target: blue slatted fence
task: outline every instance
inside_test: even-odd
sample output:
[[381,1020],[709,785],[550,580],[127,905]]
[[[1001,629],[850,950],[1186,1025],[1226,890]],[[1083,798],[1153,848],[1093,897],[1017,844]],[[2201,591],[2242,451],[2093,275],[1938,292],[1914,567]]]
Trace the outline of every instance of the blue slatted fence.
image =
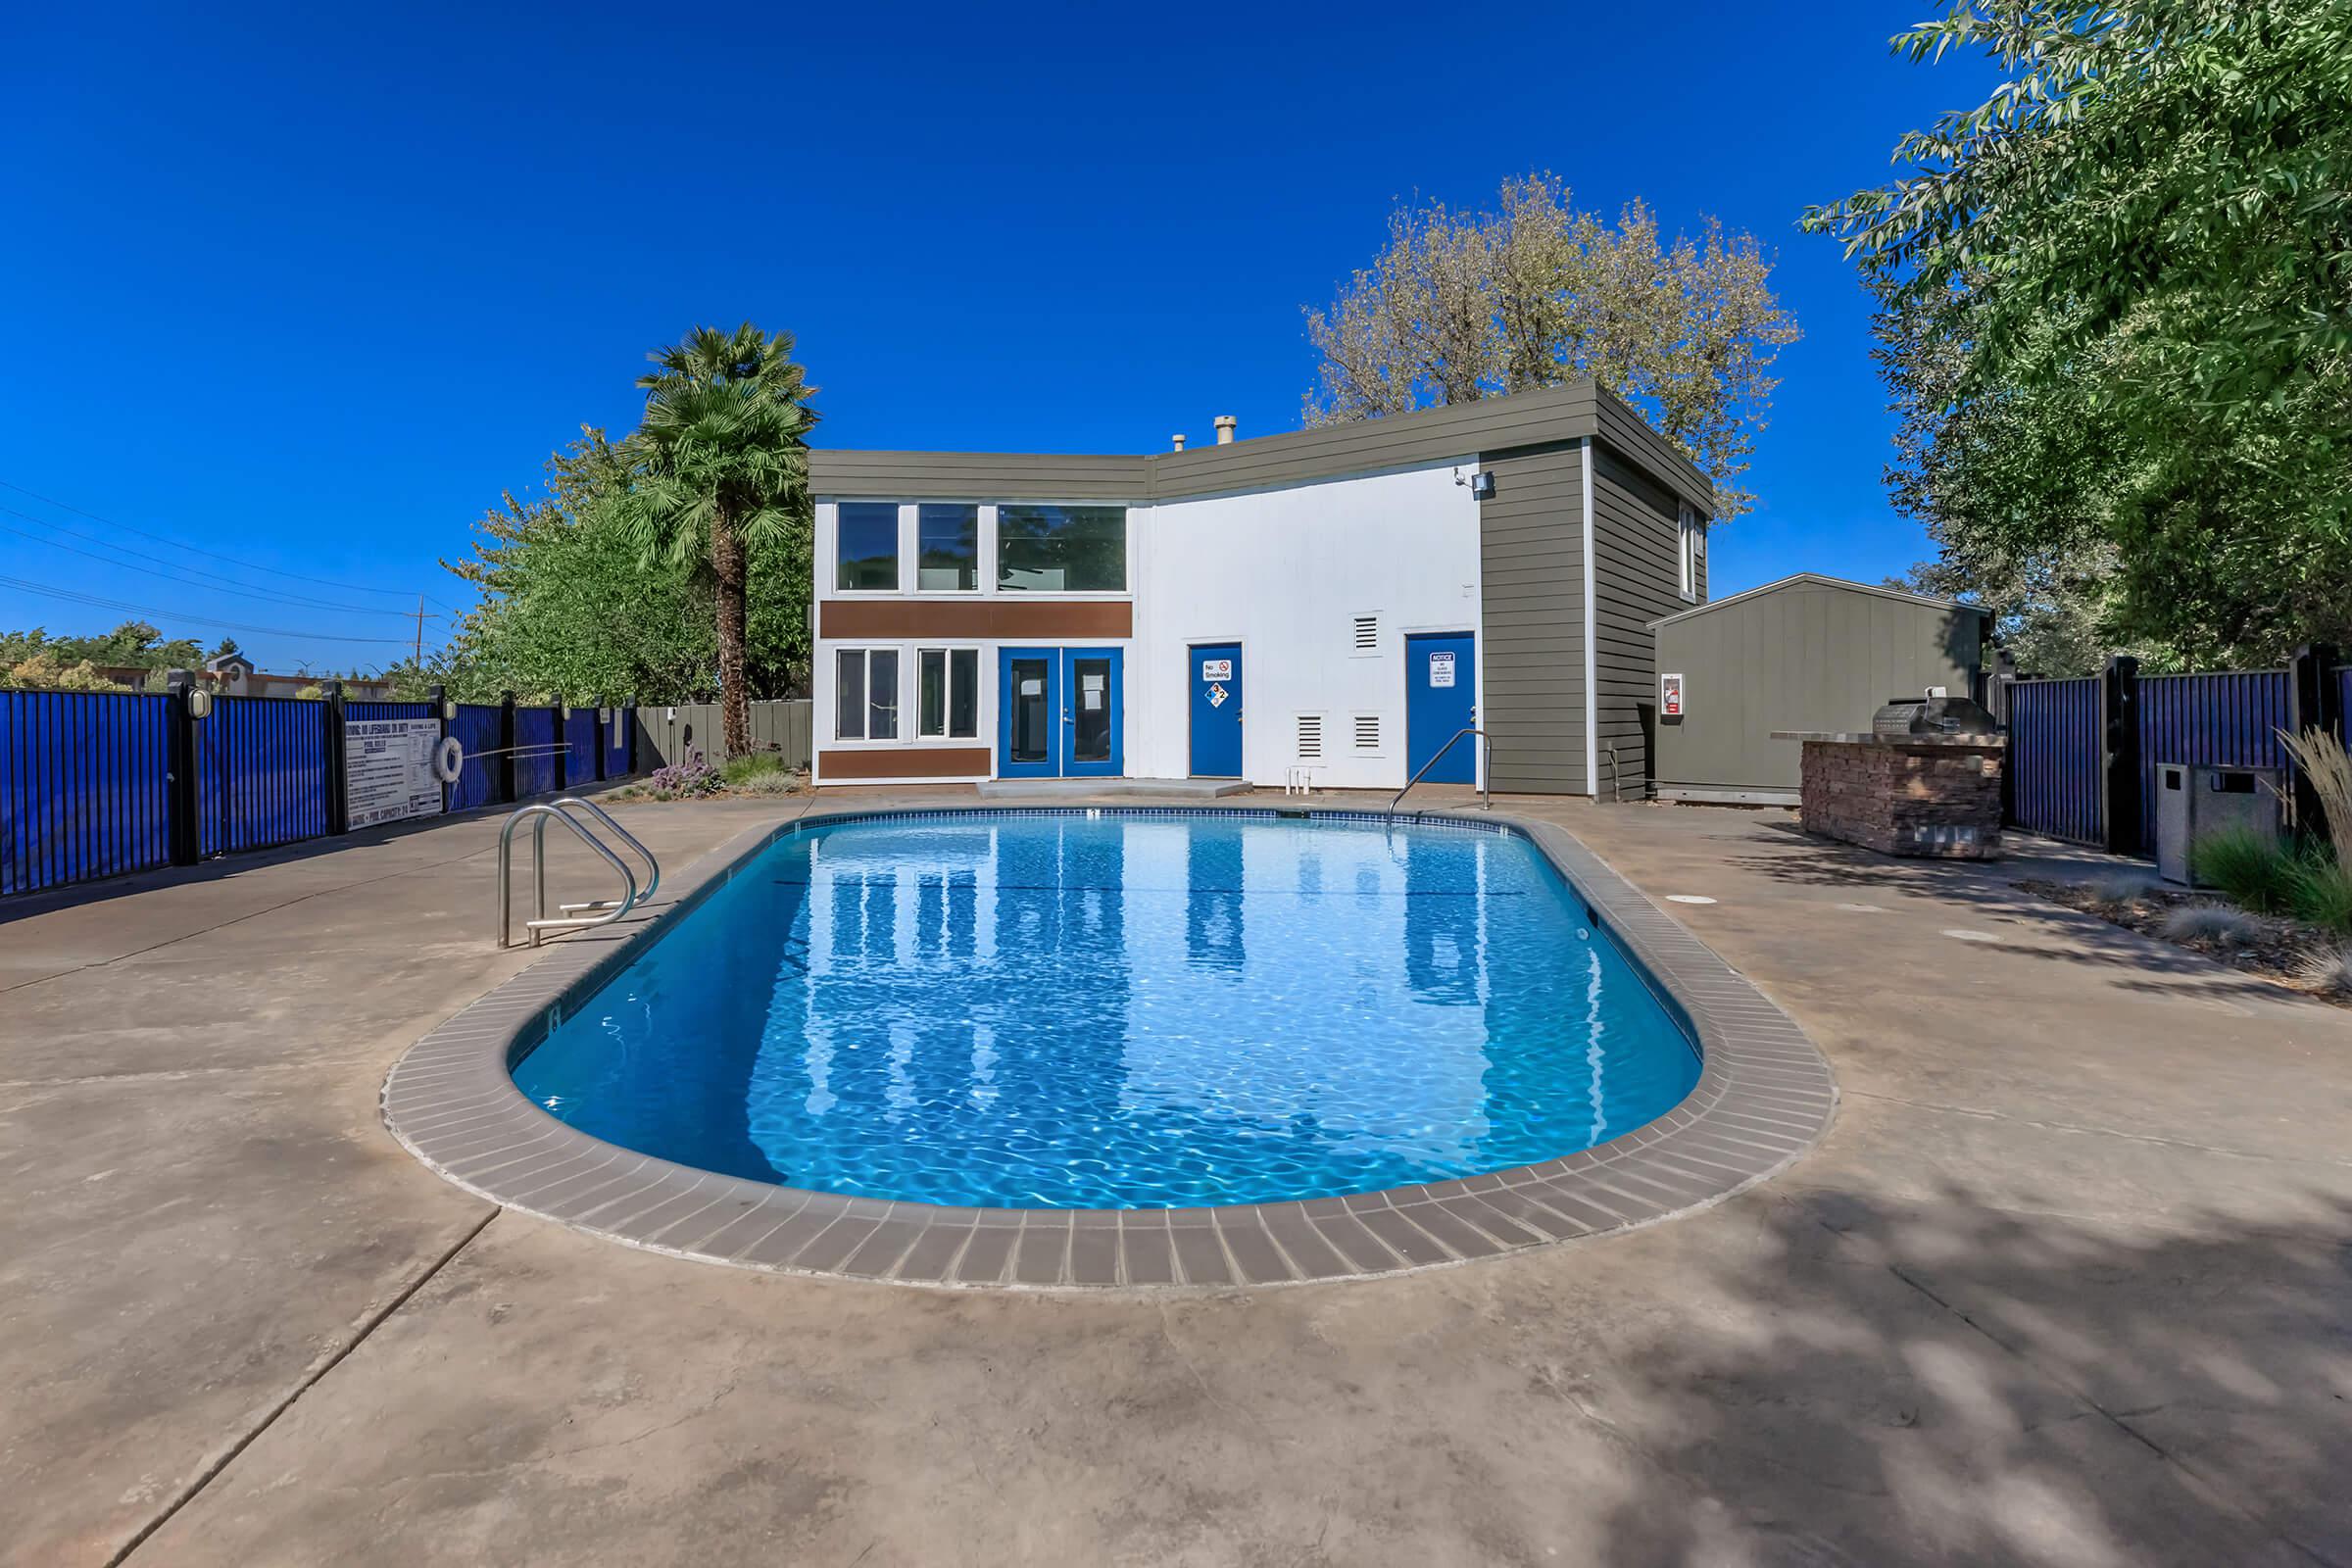
[[0,690],[0,895],[26,892],[166,864],[171,855],[167,751],[170,699],[162,696]]
[[460,704],[448,733],[460,741],[465,757],[458,782],[452,788],[448,808],[457,811],[502,803],[503,758],[489,755],[501,745],[503,710],[500,706]]
[[573,709],[567,718],[561,718],[565,748],[565,787],[569,789],[595,781],[599,776],[598,709],[580,707]]
[[367,720],[433,717],[436,712],[432,705],[425,703],[380,702],[347,702],[345,706],[346,718]]
[[2172,675],[2141,675],[2138,680],[2142,842],[2152,850],[2156,842],[2159,764],[2178,763],[2284,769],[2289,761],[2277,732],[2288,724],[2292,679],[2285,669]]
[[215,699],[210,715],[195,725],[200,853],[205,856],[273,847],[327,833],[327,719],[331,709],[322,702],[299,699],[223,697]]
[[2010,756],[2012,824],[2050,836],[2083,844],[2102,844],[2104,815],[2103,755],[2103,683],[2098,676],[2075,679],[2019,681],[2010,689]]
[[556,785],[556,759],[553,750],[558,741],[559,712],[553,708],[516,708],[515,712],[515,737],[514,773],[516,798],[521,799],[553,791]]

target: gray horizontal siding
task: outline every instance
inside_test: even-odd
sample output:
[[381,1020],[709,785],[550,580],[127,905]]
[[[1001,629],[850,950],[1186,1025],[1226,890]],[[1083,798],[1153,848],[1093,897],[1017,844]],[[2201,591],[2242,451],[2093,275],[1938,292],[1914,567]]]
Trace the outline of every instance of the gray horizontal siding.
[[1510,453],[1488,452],[1481,466],[1495,475],[1495,495],[1481,505],[1483,721],[1492,738],[1491,786],[1503,792],[1577,793],[1586,789],[1583,603],[1583,451],[1575,446],[1552,446]]
[[835,451],[818,449],[809,453],[810,494],[822,498],[862,496],[892,499],[1024,500],[1073,501],[1102,500],[1145,501],[1149,495],[1149,460],[1139,456],[1043,455],[940,452]]

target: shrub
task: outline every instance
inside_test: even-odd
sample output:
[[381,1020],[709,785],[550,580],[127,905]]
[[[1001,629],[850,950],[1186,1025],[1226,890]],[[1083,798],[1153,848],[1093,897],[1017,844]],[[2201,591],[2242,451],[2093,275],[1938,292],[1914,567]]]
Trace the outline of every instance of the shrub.
[[2288,906],[2298,868],[2293,855],[2277,835],[2258,829],[2238,828],[2205,836],[2192,845],[2190,857],[2192,878],[2198,883],[2213,887],[2243,907],[2262,913],[2279,913]]
[[2352,869],[2339,859],[2317,854],[2299,858],[2291,864],[2286,905],[2298,918],[2340,934],[2352,935]]
[[2165,937],[2176,942],[2207,941],[2226,946],[2252,945],[2265,935],[2266,927],[2258,917],[2224,904],[2206,902],[2181,905],[2169,911],[2162,929]]
[[704,754],[699,750],[690,750],[683,760],[656,770],[648,782],[657,799],[690,798],[718,794],[724,787],[724,780],[718,771],[710,767]]
[[792,774],[779,767],[756,774],[743,786],[750,793],[762,796],[784,796],[798,793],[798,782]]
[[2298,967],[2298,977],[2316,989],[2352,996],[2352,949],[2315,951],[2306,956]]
[[781,757],[773,753],[754,753],[730,759],[722,764],[720,771],[726,784],[732,787],[749,787],[757,779],[769,775],[785,773]]
[[2094,901],[2103,906],[2135,906],[2149,890],[2149,882],[2143,873],[2118,871],[2101,874],[2083,885],[2085,890]]

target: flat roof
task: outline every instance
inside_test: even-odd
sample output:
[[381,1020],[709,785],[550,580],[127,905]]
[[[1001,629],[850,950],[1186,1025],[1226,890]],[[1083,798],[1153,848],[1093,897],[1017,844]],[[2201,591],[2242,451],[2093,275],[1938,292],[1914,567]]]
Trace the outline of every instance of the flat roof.
[[1021,500],[1152,502],[1298,484],[1596,439],[1708,515],[1714,513],[1713,486],[1677,445],[1653,429],[1623,400],[1587,379],[1552,388],[1175,451],[1138,455],[1030,454],[814,449],[809,454],[810,494],[822,498]]

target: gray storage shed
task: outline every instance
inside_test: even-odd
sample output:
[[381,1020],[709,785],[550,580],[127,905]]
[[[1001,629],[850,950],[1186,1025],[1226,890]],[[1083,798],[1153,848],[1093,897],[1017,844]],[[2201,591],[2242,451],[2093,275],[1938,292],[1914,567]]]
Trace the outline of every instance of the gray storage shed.
[[1973,695],[1983,657],[1988,613],[1974,605],[1803,573],[1652,621],[1659,683],[1653,786],[1660,799],[1695,802],[1793,805],[1799,800],[1800,746],[1771,739],[1773,730],[1864,731],[1884,703],[1940,687],[1955,696]]

